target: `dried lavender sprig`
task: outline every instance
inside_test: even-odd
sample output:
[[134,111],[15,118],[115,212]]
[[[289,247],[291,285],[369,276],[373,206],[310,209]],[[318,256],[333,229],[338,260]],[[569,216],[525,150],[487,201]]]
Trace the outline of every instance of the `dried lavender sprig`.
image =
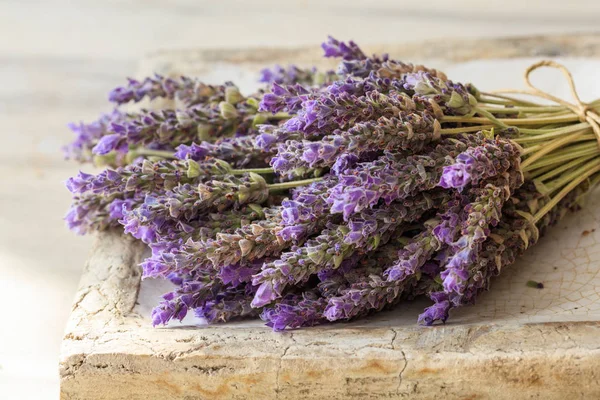
[[138,194],[126,199],[115,197],[104,197],[86,193],[87,194],[74,195],[71,206],[64,218],[69,229],[78,234],[82,235],[94,231],[101,231],[106,229],[119,227],[119,221],[123,216],[123,206],[129,207],[140,203],[144,200]]
[[415,236],[404,246],[393,254],[383,253],[384,258],[379,261],[379,270],[369,274],[364,274],[347,288],[338,291],[338,295],[330,298],[325,313],[326,318],[330,321],[350,319],[366,314],[374,310],[379,310],[397,301],[401,295],[408,294],[423,275],[425,265],[444,244],[444,240],[452,240],[458,231],[457,224],[458,214],[463,206],[461,199],[453,199],[445,205],[446,211],[437,215],[437,217],[426,222],[425,230]]
[[339,175],[339,184],[330,191],[331,195],[328,200],[331,205],[330,212],[335,213],[343,213],[345,220],[353,214],[366,208],[375,206],[382,200],[387,204],[436,187],[439,183],[443,167],[453,164],[456,156],[470,147],[482,143],[486,138],[482,135],[477,134],[443,139],[439,144],[429,151],[423,154],[406,155],[402,153],[386,152],[384,156],[372,162],[359,163],[356,167]]
[[157,74],[153,77],[148,77],[140,81],[129,78],[126,86],[116,88],[109,93],[109,101],[119,104],[127,103],[131,101],[138,102],[147,97],[151,100],[157,98],[178,99],[188,106],[200,103],[210,104],[226,101],[227,90],[237,89],[231,82],[227,82],[223,85],[209,85],[201,82],[194,78],[183,76],[179,78],[173,78],[165,77]]
[[480,250],[483,243],[490,234],[490,229],[498,224],[501,219],[503,206],[515,189],[523,183],[523,178],[518,157],[513,163],[514,169],[490,180],[481,188],[474,188],[470,191],[474,197],[474,201],[465,206],[466,219],[463,223],[461,229],[461,237],[451,245],[449,257],[443,268],[441,275],[443,282],[444,291],[459,303],[462,297],[469,274],[468,268]]
[[404,74],[422,71],[428,72],[444,80],[448,79],[443,73],[434,69],[430,69],[420,65],[407,64],[397,60],[390,59],[386,53],[380,56],[374,55],[368,58],[365,54],[355,43],[351,41],[347,44],[335,39],[330,36],[327,42],[323,43],[322,47],[325,51],[325,57],[339,57],[343,58],[338,68],[337,72],[342,76],[366,77],[373,73],[380,77],[384,78],[401,79]]
[[192,160],[176,161],[161,160],[156,162],[145,160],[140,163],[131,164],[114,170],[107,169],[97,175],[93,175],[80,172],[77,176],[69,178],[66,183],[67,188],[74,194],[89,193],[101,194],[105,196],[130,192],[150,192],[159,191],[164,189],[169,190],[181,183],[189,183],[198,181],[203,177],[225,175],[234,171],[228,163],[217,159],[210,159],[198,162]]
[[211,275],[203,271],[199,271],[184,278],[180,286],[173,291],[163,295],[163,300],[158,306],[153,309],[151,317],[153,325],[167,324],[171,319],[183,320],[187,314],[188,310],[198,308],[203,306],[209,301],[214,298],[227,287],[218,281],[213,279]]
[[430,194],[422,192],[413,198],[405,200],[403,204],[393,204],[385,208],[364,210],[354,216],[346,223],[341,225],[329,223],[324,231],[318,236],[309,240],[301,247],[294,246],[290,251],[281,254],[280,259],[264,265],[263,270],[253,278],[253,285],[260,285],[252,304],[255,307],[263,306],[282,296],[283,291],[289,284],[297,284],[306,280],[312,275],[327,268],[338,268],[344,259],[348,258],[357,251],[370,251],[387,242],[391,235],[401,224],[418,220],[423,213],[435,206],[435,200],[440,194]]
[[191,143],[197,139],[208,140],[225,136],[231,136],[235,134],[244,135],[251,132],[253,121],[256,112],[253,108],[232,105],[226,102],[211,106],[201,105],[183,110],[167,110],[153,111],[143,110],[138,114],[130,114],[128,119],[120,123],[111,123],[111,129],[113,133],[102,137],[93,149],[94,154],[103,155],[123,146],[173,145]]
[[339,57],[345,60],[357,60],[366,59],[367,57],[354,41],[350,41],[347,43],[337,40],[331,36],[328,36],[328,40],[325,42],[323,42],[321,46],[324,51],[324,57]]
[[196,242],[188,241],[181,249],[181,253],[186,255],[179,267],[199,265],[211,265],[216,268],[227,265],[234,265],[240,263],[260,259],[267,256],[276,254],[291,244],[280,239],[277,234],[282,229],[281,222],[281,210],[280,206],[264,208],[264,218],[242,226],[231,233],[218,233],[215,238]]
[[342,154],[355,154],[360,161],[366,155],[385,150],[410,150],[414,152],[419,152],[429,143],[440,139],[440,132],[441,126],[431,113],[414,111],[406,112],[401,111],[395,118],[380,117],[376,122],[372,121],[358,123],[348,130],[339,132],[333,135],[328,135],[317,141],[302,140],[304,141],[289,140],[279,145],[277,155],[272,159],[271,164],[276,172],[284,172],[299,168],[328,168],[333,166]]
[[287,328],[295,329],[304,326],[311,326],[319,324],[324,321],[323,312],[328,301],[313,291],[309,291],[301,294],[289,294],[273,305],[269,307],[265,307],[260,315],[261,319],[265,321],[267,326],[271,327],[275,331],[281,331]]
[[147,222],[156,219],[173,218],[188,221],[193,220],[203,213],[213,210],[221,212],[236,205],[255,203],[259,204],[265,201],[269,195],[269,190],[265,181],[260,175],[251,173],[238,177],[231,175],[224,175],[218,180],[211,180],[196,186],[189,184],[183,184],[175,187],[159,197],[147,196],[144,205],[144,215]]
[[261,149],[256,144],[256,136],[241,136],[230,138],[223,138],[218,140],[214,143],[204,141],[199,144],[193,143],[189,146],[184,144],[177,146],[175,156],[180,159],[192,159],[198,161],[206,159],[208,157],[213,157],[228,162],[235,167],[241,168],[249,165],[254,166],[267,166],[269,161],[275,152]]
[[417,71],[419,72],[405,74],[402,79],[404,88],[415,93],[413,99],[421,104],[429,106],[439,119],[446,115],[451,115],[472,116],[477,110],[477,100],[464,85],[447,80],[442,79],[426,71]]
[[286,68],[279,65],[276,65],[271,68],[265,68],[260,71],[260,77],[259,82],[266,83],[284,85],[291,85],[298,84],[312,86],[319,86],[338,79],[338,78],[334,71],[319,72],[316,67],[308,68],[301,68],[295,65],[290,65]]
[[[364,80],[358,80],[349,77],[347,80],[335,82],[324,90],[302,102],[302,107],[294,117],[285,122],[283,127],[290,132],[302,132],[306,138],[313,138],[333,133],[337,129],[348,129],[357,123],[376,119],[382,116],[393,117],[402,109],[403,103],[399,100],[404,89],[400,86],[401,82],[394,83],[390,81],[375,78]],[[393,91],[393,96],[388,96],[389,91]]]
[[259,105],[259,111],[275,113],[282,112],[293,114],[297,113],[302,107],[302,102],[307,100],[315,95],[318,91],[317,89],[306,88],[305,86],[298,84],[285,86],[275,83],[271,86],[271,92],[265,93],[262,98]]
[[487,141],[475,147],[468,149],[456,157],[456,163],[449,166],[444,167],[439,186],[446,188],[457,188],[462,191],[468,184],[475,185],[482,181],[506,171],[513,166],[513,160],[520,157],[520,147],[513,142],[509,140],[502,139],[498,137],[495,141]]
[[[419,322],[426,325],[430,325],[437,321],[445,321],[451,308],[473,303],[479,293],[489,288],[491,278],[499,274],[501,270],[512,264],[529,247],[535,244],[539,237],[539,233],[545,231],[547,227],[554,224],[564,216],[566,212],[574,208],[581,196],[588,192],[589,188],[587,183],[579,186],[567,196],[535,225],[531,221],[527,216],[529,211],[534,212],[546,201],[535,189],[533,185],[529,185],[528,189],[517,190],[511,198],[512,202],[503,210],[503,217],[498,226],[492,230],[491,234],[475,257],[469,268],[470,276],[465,286],[464,295],[458,297],[444,291],[433,292],[429,295],[436,304],[427,308],[419,317]],[[537,198],[532,203],[531,194]]]
[[256,148],[266,152],[276,152],[278,144],[286,140],[292,140],[301,138],[301,134],[297,132],[291,132],[284,128],[285,127],[270,125],[258,125],[258,134],[255,140],[255,146]]
[[249,261],[276,254],[294,243],[298,243],[322,229],[328,220],[323,202],[327,191],[335,182],[327,177],[322,181],[315,182],[307,186],[294,189],[293,194],[293,200],[284,200],[281,206],[271,207],[264,210],[264,220],[256,221],[250,224],[242,226],[234,232],[218,234],[216,238],[195,242],[190,241],[182,247],[181,252],[185,254],[186,264],[179,264],[180,268],[197,264],[201,266],[211,262],[215,267],[222,265],[233,265],[242,261]]
[[127,114],[115,109],[111,113],[103,114],[96,121],[87,124],[82,122],[78,123],[70,123],[68,126],[70,130],[76,134],[76,139],[70,144],[62,148],[66,159],[73,159],[82,162],[91,162],[94,157],[92,150],[103,136],[108,135],[111,130],[112,123],[121,123],[127,119]]
[[255,317],[259,315],[260,311],[250,306],[250,302],[255,290],[250,284],[243,287],[233,288],[228,288],[212,297],[199,307],[194,309],[195,315],[198,317],[203,318],[209,323],[226,322],[234,319]]
[[[193,250],[198,242],[213,241],[223,234],[232,234],[242,227],[261,220],[266,217],[264,209],[257,205],[251,204],[236,210],[230,210],[225,213],[212,213],[196,221],[187,224],[177,220],[153,221],[143,227],[147,230],[151,230],[154,234],[154,242],[149,242],[152,248],[158,247],[158,251],[142,263],[143,277],[165,277],[174,272],[186,271],[190,272],[200,268],[216,268],[204,258],[194,258]],[[216,267],[221,269],[219,274],[223,274],[223,282],[237,286],[236,282],[249,281],[249,275],[242,280],[243,275],[256,273],[262,263],[255,265],[245,260],[244,261]],[[135,234],[141,227],[137,226],[131,227],[135,222],[126,225],[126,233]]]
[[292,241],[296,243],[300,242],[313,233],[326,222],[328,212],[327,199],[329,190],[337,184],[337,180],[334,176],[328,175],[321,180],[304,186],[293,189],[291,199],[286,199],[281,202],[281,219],[282,223],[285,227],[276,233],[284,241]]

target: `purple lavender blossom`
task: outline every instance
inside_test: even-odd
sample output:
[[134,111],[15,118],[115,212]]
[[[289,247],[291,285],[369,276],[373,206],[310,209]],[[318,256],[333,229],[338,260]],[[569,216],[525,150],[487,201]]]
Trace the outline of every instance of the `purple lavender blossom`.
[[335,39],[331,36],[329,36],[327,41],[321,44],[321,46],[324,51],[324,57],[340,57],[346,60],[366,59],[366,57],[362,50],[357,46],[355,42],[351,41],[347,43],[342,42]]
[[138,102],[147,97],[151,100],[158,98],[176,99],[182,102],[186,106],[190,106],[202,103],[205,104],[217,104],[222,101],[226,101],[226,92],[231,88],[236,88],[231,82],[227,82],[223,85],[208,85],[197,80],[198,79],[183,76],[179,78],[174,78],[164,77],[158,74],[153,77],[148,77],[140,81],[130,78],[127,85],[122,87],[118,87],[111,91],[109,95],[109,101],[119,104],[127,103],[131,101]]
[[306,292],[301,295],[288,295],[272,306],[267,308],[264,308],[260,316],[265,321],[267,326],[271,327],[275,331],[282,331],[288,328],[293,329],[305,326],[312,326],[320,323],[325,320],[323,313],[327,301],[313,292]]
[[403,204],[393,204],[388,207],[380,209],[367,209],[355,215],[345,224],[338,225],[330,222],[318,237],[308,240],[302,247],[294,246],[287,252],[281,254],[280,259],[265,264],[261,272],[253,277],[253,285],[260,286],[252,303],[252,307],[260,307],[282,296],[284,289],[289,285],[304,282],[312,275],[327,268],[338,268],[345,259],[351,256],[357,251],[370,251],[387,242],[392,234],[401,224],[417,220],[426,211],[435,205],[432,199],[426,194],[419,194],[415,198],[409,199]]
[[192,160],[178,161],[172,161],[164,160],[153,162],[146,160],[140,163],[131,164],[124,167],[120,167],[115,170],[107,169],[96,175],[88,174],[81,172],[76,176],[68,179],[66,185],[69,191],[74,194],[90,193],[101,194],[107,196],[132,192],[169,190],[181,183],[191,183],[198,182],[209,177],[224,176],[232,171],[231,166],[225,162],[217,159],[208,159],[198,163]]
[[205,141],[199,144],[193,143],[189,146],[184,144],[178,146],[176,150],[175,157],[182,159],[190,159],[198,161],[211,157],[229,162],[233,166],[240,168],[252,164],[265,165],[273,155],[274,151],[269,152],[259,148],[256,144],[256,136],[241,136],[232,138],[223,138],[218,140],[214,143],[210,143]]
[[432,141],[440,139],[440,123],[428,112],[419,113],[412,111],[410,112],[400,112],[398,117],[389,118],[381,117],[375,122],[371,121],[358,123],[346,131],[340,131],[336,134],[326,136],[317,141],[302,140],[304,141],[290,140],[278,145],[278,151],[276,156],[272,158],[271,164],[276,171],[284,173],[299,168],[323,168],[332,167],[338,162],[337,167],[332,170],[340,172],[338,161],[342,158],[351,155],[358,160],[368,158],[372,154],[377,154],[383,150],[406,150],[419,151]]
[[260,77],[259,82],[283,85],[292,85],[296,84],[309,85],[320,85],[337,79],[337,77],[333,71],[328,71],[321,73],[314,67],[307,69],[300,68],[294,65],[290,65],[286,68],[276,64],[273,68],[265,68],[260,71]]
[[117,198],[113,199],[88,193],[74,195],[72,204],[64,219],[69,229],[78,234],[82,235],[94,231],[100,231],[119,226],[118,218],[120,218],[124,204],[129,206],[141,203],[144,199],[136,194],[125,199]]
[[303,101],[307,101],[311,96],[312,92],[303,86],[298,84],[285,86],[275,83],[272,86],[270,93],[265,93],[259,105],[259,111],[264,112],[270,112],[274,114],[278,112],[282,112],[295,113],[301,109]]
[[444,322],[448,319],[449,315],[449,311],[451,307],[447,294],[443,292],[436,292],[430,294],[431,299],[434,300],[435,304],[431,306],[426,308],[424,312],[418,317],[418,323],[429,326],[433,324],[433,322],[440,320],[440,321]]
[[442,188],[457,188],[462,191],[470,182],[475,185],[481,181],[497,175],[506,171],[512,166],[514,158],[520,158],[520,152],[517,146],[510,141],[499,138],[495,140],[489,140],[476,147],[468,149],[456,157],[456,163],[444,168],[439,184]]
[[70,145],[63,147],[66,159],[74,159],[81,162],[88,162],[92,161],[92,150],[104,136],[111,132],[111,123],[120,123],[126,119],[127,115],[115,109],[112,113],[101,115],[98,120],[88,124],[81,122],[77,124],[73,122],[67,126],[76,134],[76,138]]
[[416,193],[432,189],[438,185],[443,167],[453,164],[456,156],[470,146],[481,142],[482,138],[476,134],[453,139],[444,139],[437,146],[426,153],[407,155],[403,153],[386,152],[383,157],[371,162],[358,163],[355,168],[338,176],[339,184],[331,190],[328,201],[331,205],[330,213],[343,213],[345,219],[349,219],[352,214],[376,205],[382,200],[386,205],[410,196]]
[[[471,115],[475,113],[475,108],[478,102],[475,98],[464,85],[440,78],[427,71],[420,71],[413,73],[408,73],[403,76],[404,88],[414,92],[413,100],[418,101],[422,104],[437,108],[438,112],[435,116],[450,115]],[[443,115],[437,115],[440,111]]]
[[195,315],[200,318],[204,318],[208,323],[225,322],[235,319],[253,317],[259,316],[259,310],[251,308],[249,299],[253,296],[255,289],[250,285],[246,285],[242,287],[234,288],[229,287],[216,294],[199,307],[194,309]]

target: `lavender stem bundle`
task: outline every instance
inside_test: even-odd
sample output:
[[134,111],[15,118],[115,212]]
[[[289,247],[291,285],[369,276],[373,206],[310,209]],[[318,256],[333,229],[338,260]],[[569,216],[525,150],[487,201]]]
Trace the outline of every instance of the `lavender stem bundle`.
[[[275,330],[355,319],[388,308],[418,296],[428,295],[433,303],[417,319],[424,326],[447,321],[452,309],[473,303],[496,276],[539,240],[539,236],[579,202],[600,180],[600,100],[585,105],[577,95],[571,75],[563,66],[549,61],[537,63],[526,71],[527,91],[510,91],[552,101],[552,106],[514,97],[509,94],[481,92],[473,85],[451,81],[440,71],[379,56],[368,56],[355,44],[330,38],[322,46],[326,56],[342,59],[337,71],[275,66],[260,73],[264,87],[245,97],[233,83],[209,85],[190,77],[172,78],[157,76],[129,82],[111,92],[108,99],[118,107],[91,124],[70,125],[77,139],[65,149],[67,157],[109,167],[97,175],[82,173],[66,181],[74,202],[65,219],[69,227],[79,233],[119,228],[150,245],[153,254],[142,263],[143,278],[169,279],[175,286],[151,314],[155,325],[183,319],[190,311],[212,323],[259,316]],[[542,66],[560,69],[571,84],[574,104],[548,94],[532,86],[528,75]],[[174,99],[177,108],[123,112],[120,105],[145,99]]]

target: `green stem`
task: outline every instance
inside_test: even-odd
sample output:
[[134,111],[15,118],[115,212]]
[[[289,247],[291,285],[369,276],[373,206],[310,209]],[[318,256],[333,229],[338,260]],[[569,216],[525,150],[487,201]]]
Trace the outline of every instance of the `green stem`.
[[234,175],[241,175],[246,173],[267,174],[273,174],[274,172],[272,168],[257,168],[253,169],[235,169],[230,172]]
[[522,168],[525,168],[541,158],[545,155],[550,153],[556,149],[563,147],[573,142],[585,133],[585,131],[580,131],[559,139],[555,139],[546,144],[543,145],[541,149],[535,152],[522,163]]
[[440,132],[443,135],[459,134],[469,132],[476,132],[489,129],[494,128],[494,125],[478,125],[476,126],[463,127],[455,128],[449,128],[441,129]]
[[165,151],[140,148],[141,149],[136,149],[132,151],[133,154],[137,156],[153,156],[172,159],[176,159],[177,158],[172,151]]
[[[577,166],[595,157],[595,155],[589,155],[589,156],[578,158],[557,168],[553,166],[549,166],[549,172],[546,173],[536,178],[536,180],[545,181],[556,176],[561,174],[561,173]],[[548,184],[551,185],[553,184]]]
[[291,118],[291,115],[287,113],[283,112],[279,112],[275,114],[267,113],[260,113],[260,114],[265,116],[267,119],[272,120],[282,120]]
[[527,168],[523,170],[527,171],[532,171],[550,165],[558,164],[578,158],[590,155],[598,155],[598,146],[597,141],[585,144],[573,146],[562,151],[557,152],[540,160],[532,164]]
[[564,174],[558,178],[552,181],[546,183],[545,186],[550,189],[549,194],[561,188],[565,185],[577,178],[579,175],[587,170],[590,164],[597,162],[599,160],[592,160],[592,162],[578,168],[576,167],[570,169]]
[[591,162],[576,171],[576,178],[573,180],[566,186],[541,209],[534,215],[534,223],[537,223],[548,212],[554,207],[572,190],[591,176],[600,171],[600,159]]
[[518,143],[524,143],[529,142],[542,141],[566,134],[579,131],[578,130],[586,129],[590,128],[590,124],[586,122],[568,126],[569,127],[557,129],[549,132],[531,136],[521,137],[512,140]]
[[489,112],[483,109],[475,107],[475,111],[476,113],[486,118],[492,122],[504,128],[508,128],[508,126],[499,119]]
[[517,106],[515,107],[508,107],[504,108],[496,107],[481,107],[479,108],[492,113],[499,114],[512,114],[520,112],[525,113],[543,113],[547,112],[549,113],[566,110],[566,108],[562,106],[533,107],[525,107]]
[[304,186],[310,184],[314,182],[318,182],[324,178],[310,178],[312,179],[307,179],[303,180],[286,182],[272,184],[268,184],[267,186],[270,191],[275,190],[285,190],[296,187],[300,186]]
[[[498,123],[511,126],[534,125],[540,125],[554,123],[562,123],[579,121],[579,116],[572,114],[557,117],[535,118],[512,118],[498,119],[494,118]],[[493,122],[488,118],[469,117],[455,116],[444,116],[440,122],[454,122],[475,123],[479,123],[483,124]]]
[[[522,104],[528,106],[540,106],[542,105],[529,101],[520,99],[505,95],[496,93],[482,92],[480,92],[481,95],[500,99],[507,100],[511,103],[516,104]],[[485,99],[481,100],[485,102]]]

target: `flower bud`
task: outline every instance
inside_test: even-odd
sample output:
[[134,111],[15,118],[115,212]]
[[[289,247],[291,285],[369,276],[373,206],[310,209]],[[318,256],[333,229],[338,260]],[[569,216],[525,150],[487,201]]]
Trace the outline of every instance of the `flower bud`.
[[199,176],[200,176],[200,168],[198,163],[191,159],[188,159],[187,162],[188,163],[187,176],[189,178],[195,178]]
[[219,107],[221,115],[225,120],[230,120],[238,118],[239,115],[235,107],[231,104],[227,102],[221,102],[220,104],[219,102]]
[[238,88],[234,86],[230,86],[225,89],[225,101],[230,104],[234,105],[238,103],[244,99],[244,97],[240,92]]

